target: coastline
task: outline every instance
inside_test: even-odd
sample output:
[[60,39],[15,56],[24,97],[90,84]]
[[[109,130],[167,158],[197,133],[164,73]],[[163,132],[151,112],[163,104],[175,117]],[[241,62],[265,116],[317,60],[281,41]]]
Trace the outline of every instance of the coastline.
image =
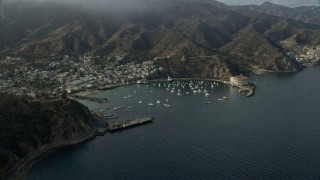
[[8,180],[21,180],[25,179],[25,177],[28,171],[33,165],[35,163],[42,157],[46,155],[48,153],[52,151],[60,149],[71,146],[77,145],[88,141],[95,138],[97,135],[97,131],[96,127],[93,127],[93,128],[89,134],[83,136],[68,140],[58,142],[49,144],[42,146],[34,151],[30,153],[22,159],[19,162],[16,166],[7,173],[6,178]]
[[[295,71],[276,71],[261,69],[259,69],[252,72],[254,74],[260,75],[258,74],[271,73],[295,73]],[[304,70],[302,69],[298,71]]]
[[[86,142],[94,138],[100,134],[99,128],[93,127],[90,133],[84,136],[78,137],[74,139],[62,141],[45,145],[37,149],[30,153],[22,159],[19,162],[16,166],[7,173],[6,179],[11,180],[23,180],[25,177],[28,171],[40,158],[44,156],[48,153],[52,151],[75,145]],[[180,81],[204,81],[219,82],[231,86],[236,87],[243,90],[248,91],[247,96],[248,98],[254,94],[255,86],[253,86],[250,88],[243,86],[239,86],[230,84],[230,82],[218,79],[212,79],[192,78],[177,78],[173,80]],[[120,84],[113,84],[108,87],[90,90],[86,90],[81,92],[77,92],[76,94],[81,94],[87,96],[93,93],[104,90],[108,90],[116,88],[123,86],[129,85],[131,84],[127,84],[122,83]],[[149,82],[168,82],[164,79],[156,79],[154,80],[149,80]]]

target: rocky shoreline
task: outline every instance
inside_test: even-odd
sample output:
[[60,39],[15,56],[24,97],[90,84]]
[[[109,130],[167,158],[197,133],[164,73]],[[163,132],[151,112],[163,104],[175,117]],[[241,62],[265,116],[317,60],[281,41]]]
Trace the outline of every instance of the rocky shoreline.
[[26,174],[28,171],[36,161],[40,158],[44,156],[48,153],[52,151],[79,144],[87,141],[92,139],[96,137],[96,128],[94,128],[89,134],[83,137],[80,137],[70,140],[63,141],[45,145],[32,152],[23,158],[6,176],[6,180],[22,180],[25,178]]

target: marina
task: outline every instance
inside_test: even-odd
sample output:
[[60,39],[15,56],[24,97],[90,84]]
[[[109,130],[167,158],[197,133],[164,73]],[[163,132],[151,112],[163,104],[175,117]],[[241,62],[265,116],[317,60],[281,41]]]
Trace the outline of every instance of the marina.
[[[73,179],[125,179],[248,179],[317,179],[319,175],[320,162],[319,129],[320,124],[319,120],[318,102],[320,95],[316,90],[320,88],[320,84],[312,79],[319,77],[319,68],[314,68],[295,74],[265,74],[257,76],[254,80],[256,85],[259,89],[252,98],[248,98],[244,95],[239,94],[239,89],[220,83],[206,82],[194,81],[190,87],[188,82],[151,82],[147,84],[125,86],[107,91],[98,92],[94,95],[99,98],[108,97],[108,103],[98,103],[94,101],[78,100],[92,109],[100,108],[104,115],[112,115],[119,118],[111,121],[131,119],[135,117],[156,117],[154,121],[145,126],[140,126],[115,133],[107,133],[103,136],[73,148],[55,152],[37,162],[29,171],[26,178],[32,180],[44,179],[51,180],[58,179],[62,180]],[[124,108],[111,112],[114,107],[124,106]],[[181,92],[181,96],[176,95],[179,88]],[[149,102],[153,102],[154,106],[148,106]],[[171,93],[173,86],[176,93]],[[123,99],[130,94],[131,98]],[[205,89],[209,95],[205,97]],[[126,108],[134,105],[132,109]],[[195,95],[191,87],[196,91]],[[198,93],[199,88],[202,92]],[[160,104],[155,103],[159,100]]]

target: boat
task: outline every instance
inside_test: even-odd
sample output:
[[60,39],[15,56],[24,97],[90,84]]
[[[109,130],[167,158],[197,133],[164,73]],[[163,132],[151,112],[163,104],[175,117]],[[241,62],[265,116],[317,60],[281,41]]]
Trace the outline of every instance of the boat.
[[169,107],[170,107],[170,104],[166,104],[165,102],[164,106]]
[[225,99],[220,98],[216,100],[220,101],[223,101]]
[[204,103],[209,104],[212,102],[207,101]]
[[127,99],[129,97],[125,96],[124,99]]
[[205,95],[205,96],[209,96],[210,94],[206,92]]
[[223,95],[222,99],[226,100],[230,98],[226,96],[224,96]]
[[132,96],[130,95],[126,96],[129,98],[132,98]]
[[139,104],[142,104],[142,101],[139,101]]
[[177,95],[180,96],[182,95],[181,92],[178,92]]
[[126,109],[131,109],[135,106],[130,106]]
[[157,104],[160,104],[161,103],[160,100],[157,100]]
[[153,106],[154,104],[150,102],[149,104],[148,102],[148,106]]
[[173,88],[171,91],[171,93],[174,93],[175,92]]
[[114,110],[115,111],[119,109],[121,109],[125,107],[125,105],[117,107],[114,107],[113,111]]
[[167,81],[171,82],[173,80],[169,75]]

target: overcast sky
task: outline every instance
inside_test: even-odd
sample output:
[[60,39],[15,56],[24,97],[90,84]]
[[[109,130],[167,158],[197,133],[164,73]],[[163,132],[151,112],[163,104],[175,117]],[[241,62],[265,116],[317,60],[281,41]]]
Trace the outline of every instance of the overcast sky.
[[[116,5],[122,4],[133,5],[137,0],[1,0],[0,1],[1,4],[1,1],[9,2],[16,1],[22,1],[27,2],[25,1],[46,2],[50,1],[53,2],[69,2],[81,4],[104,4],[107,2],[108,4],[112,2],[112,4],[118,4]],[[269,1],[273,3],[290,7],[305,6],[310,6],[314,5],[316,6],[320,6],[320,0],[269,0]],[[217,0],[226,4],[231,5],[236,5],[255,4],[261,4],[267,0]],[[141,1],[142,0],[138,0],[139,1]],[[154,0],[149,0],[152,1]]]
[[[269,1],[276,4],[292,7],[303,6],[310,6],[314,5],[316,6],[320,6],[320,0],[268,0]],[[267,0],[217,0],[226,4],[231,5],[237,5],[254,4],[261,4]]]

